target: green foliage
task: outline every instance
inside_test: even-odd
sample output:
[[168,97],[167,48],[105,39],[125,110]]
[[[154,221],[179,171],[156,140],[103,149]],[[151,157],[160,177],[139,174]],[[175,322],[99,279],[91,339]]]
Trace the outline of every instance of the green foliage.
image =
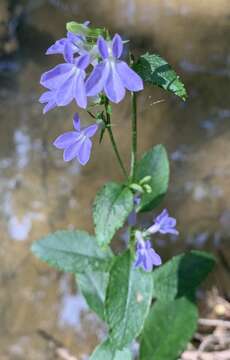
[[76,273],[81,272],[107,270],[109,269],[111,261],[111,251],[102,251],[97,245],[94,237],[83,231],[58,231],[39,240],[32,245],[32,251],[36,256],[50,265],[62,271]]
[[181,298],[172,300],[168,302],[163,302],[159,300],[153,306],[145,323],[144,329],[141,337],[140,358],[142,360],[177,360],[182,351],[185,349],[186,345],[193,335],[196,329],[198,316],[196,306],[186,298]]
[[92,37],[96,39],[99,35],[105,35],[105,29],[103,28],[92,28],[88,27],[81,23],[78,23],[74,21],[72,21],[66,24],[66,30],[76,34],[83,34],[89,37]]
[[87,35],[89,30],[84,24],[73,21],[66,23],[66,27],[67,31],[77,34],[82,34]]
[[180,97],[181,99],[186,100],[187,94],[185,87],[183,83],[179,77],[169,64],[162,58],[159,55],[146,53],[147,54],[142,55],[134,65],[134,69],[142,78],[145,82],[152,85],[156,85]]
[[192,299],[195,297],[195,292],[197,288],[207,276],[213,269],[215,264],[215,260],[214,257],[207,253],[198,251],[193,251],[186,254],[179,255],[173,258],[166,263],[162,266],[156,269],[153,273],[153,297],[158,299],[162,301],[165,300],[171,300],[177,297],[186,296]]
[[142,179],[147,176],[151,176],[151,180],[147,183],[152,187],[152,192],[146,193],[142,196],[142,200],[139,206],[138,210],[145,211],[151,210],[158,205],[167,191],[169,179],[169,164],[166,149],[161,145],[157,145],[143,155],[142,159],[138,162],[135,174],[135,181],[138,182]]
[[76,279],[81,291],[85,298],[90,308],[104,321],[104,306],[106,289],[109,277],[109,273],[102,272],[88,271],[87,273],[77,274]]
[[129,251],[127,251],[121,256],[117,257],[111,269],[109,281],[106,296],[105,317],[109,327],[109,332],[110,340],[113,346],[118,349],[121,349],[129,344],[134,338],[140,334],[146,317],[148,313],[152,297],[152,275],[139,269],[135,269],[133,265],[133,260]]
[[130,189],[129,189],[123,185],[114,182],[110,182],[105,185],[98,193],[95,200],[93,212],[94,221],[95,225],[96,237],[97,241],[100,246],[108,245],[117,230],[121,228],[129,215],[133,208],[133,195]]
[[132,358],[131,353],[129,349],[124,349],[120,351],[118,350],[113,349],[113,348],[109,341],[108,340],[98,346],[95,350],[91,356],[89,360],[132,360]]

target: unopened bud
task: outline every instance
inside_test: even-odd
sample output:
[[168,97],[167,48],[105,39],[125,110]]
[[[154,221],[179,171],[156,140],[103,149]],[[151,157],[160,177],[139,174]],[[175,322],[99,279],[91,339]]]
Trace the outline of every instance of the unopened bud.
[[147,183],[150,182],[152,177],[148,175],[149,176],[146,176],[140,180],[139,184],[142,185]]

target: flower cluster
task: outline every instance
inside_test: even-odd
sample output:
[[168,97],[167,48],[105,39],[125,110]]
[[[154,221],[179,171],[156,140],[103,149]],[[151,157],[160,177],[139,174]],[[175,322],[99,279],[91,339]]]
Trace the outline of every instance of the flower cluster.
[[[123,42],[119,34],[115,35],[112,40],[106,40],[103,36],[99,36],[95,43],[88,42],[87,37],[84,33],[75,34],[68,32],[66,37],[57,41],[47,50],[46,54],[59,54],[63,55],[65,62],[58,65],[41,76],[40,84],[48,90],[41,96],[40,101],[43,104],[47,103],[44,109],[44,113],[52,109],[57,106],[66,106],[75,99],[78,106],[85,109],[87,106],[87,98],[93,96],[100,94],[104,91],[109,100],[115,103],[121,102],[125,95],[126,89],[133,92],[139,91],[143,89],[143,82],[139,75],[130,68],[121,58],[123,51]],[[88,27],[88,23],[84,23],[83,29]]]
[[155,251],[152,247],[151,241],[148,238],[152,234],[154,234],[158,232],[162,234],[172,234],[177,235],[179,234],[175,227],[176,227],[176,219],[169,216],[168,212],[165,208],[161,214],[157,216],[154,220],[154,224],[145,231],[141,232],[139,230],[135,232],[136,242],[136,259],[134,265],[136,267],[141,267],[145,271],[152,271],[153,267],[161,265],[162,262],[160,257]]
[[[47,89],[41,96],[39,102],[44,105],[43,114],[59,106],[68,106],[73,100],[81,108],[86,109],[88,105],[88,98],[96,97],[100,99],[100,96],[104,93],[109,100],[115,103],[120,102],[124,97],[127,90],[134,92],[139,91],[143,89],[143,81],[121,58],[123,51],[123,42],[120,35],[116,34],[112,39],[106,39],[100,35],[96,40],[88,39],[89,27],[89,21],[79,25],[79,30],[77,34],[68,31],[66,37],[59,40],[49,47],[46,53],[47,55],[58,54],[63,56],[64,62],[58,65],[46,72],[41,76],[40,84]],[[92,143],[89,138],[95,133],[98,127],[96,124],[82,130],[80,130],[80,120],[76,114],[74,121],[74,127],[76,131],[66,133],[59,136],[54,143],[57,148],[64,149],[64,161],[69,161],[76,157],[81,164],[85,165],[89,159]]]

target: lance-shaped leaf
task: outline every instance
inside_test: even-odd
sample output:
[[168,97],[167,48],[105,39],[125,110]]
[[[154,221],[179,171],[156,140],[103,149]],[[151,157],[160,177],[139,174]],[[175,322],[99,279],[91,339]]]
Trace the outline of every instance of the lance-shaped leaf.
[[136,182],[138,182],[142,179],[147,176],[151,176],[151,180],[147,183],[152,187],[152,193],[145,193],[142,197],[141,203],[138,208],[139,211],[149,211],[159,204],[162,199],[167,191],[168,187],[169,179],[169,163],[166,150],[162,145],[157,145],[143,155],[142,159],[138,162],[135,175]]
[[145,82],[154,85],[158,86],[180,97],[181,99],[186,100],[187,96],[187,93],[184,85],[180,78],[168,63],[162,58],[159,55],[146,53],[139,58],[137,62],[133,66],[134,70],[140,75]]
[[166,302],[159,300],[154,304],[146,320],[143,332],[141,336],[140,356],[140,360],[177,360],[196,330],[198,317],[196,305],[185,298],[181,298]]
[[95,350],[91,356],[89,360],[132,360],[132,358],[130,350],[128,349],[127,348],[120,351],[113,348],[111,344],[107,339],[106,341],[98,346]]
[[94,237],[83,231],[58,231],[35,242],[32,246],[32,252],[38,257],[54,267],[65,272],[69,272],[76,273],[81,272],[107,270],[109,269],[111,262],[111,251],[103,251],[98,246]]
[[109,275],[108,273],[95,271],[89,271],[86,273],[76,274],[76,279],[81,291],[87,302],[90,308],[104,321],[104,307],[106,288],[108,283]]
[[99,245],[102,246],[108,245],[116,231],[122,227],[133,208],[133,196],[132,192],[128,188],[123,185],[112,182],[105,185],[98,193],[95,200],[93,212],[94,224],[95,224],[96,238]]
[[192,299],[195,297],[195,292],[197,288],[207,276],[213,269],[215,264],[215,260],[213,256],[207,253],[198,251],[193,251],[186,254],[179,255],[173,258],[166,263],[162,266],[156,269],[153,273],[153,296],[158,299],[165,300],[169,300],[173,299],[177,297],[186,296]]
[[116,258],[116,260],[111,268],[109,281],[106,294],[105,317],[109,327],[109,334],[112,345],[116,348],[121,349],[131,343],[134,338],[139,335],[143,327],[145,319],[148,313],[152,296],[152,274],[143,271],[143,270],[134,268],[132,258],[129,251],[127,251],[121,256]]

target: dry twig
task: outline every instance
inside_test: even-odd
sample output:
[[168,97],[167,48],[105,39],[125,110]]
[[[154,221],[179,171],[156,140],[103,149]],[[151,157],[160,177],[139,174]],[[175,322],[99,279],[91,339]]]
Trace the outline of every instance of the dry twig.
[[223,320],[217,319],[206,319],[202,318],[200,319],[199,320],[199,325],[206,326],[215,327],[219,326],[217,327],[224,327],[230,329],[230,321]]
[[64,347],[62,343],[58,340],[53,337],[53,336],[49,334],[45,331],[40,329],[39,331],[38,329],[38,334],[45,340],[49,342],[54,346],[55,350],[55,354],[62,360],[78,360],[77,357],[76,357],[71,354],[70,353],[68,349]]

